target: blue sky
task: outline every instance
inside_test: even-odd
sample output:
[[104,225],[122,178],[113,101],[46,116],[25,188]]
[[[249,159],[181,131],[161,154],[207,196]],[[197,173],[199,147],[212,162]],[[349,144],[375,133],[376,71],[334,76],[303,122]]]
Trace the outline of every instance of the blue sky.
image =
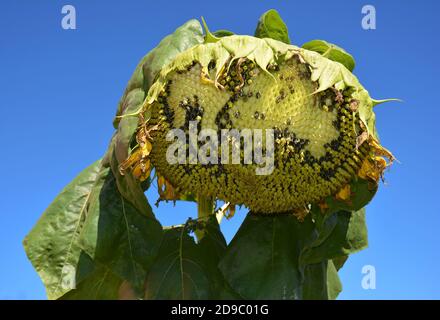
[[[292,42],[298,45],[313,39],[322,39],[338,44],[352,54],[357,62],[355,73],[374,98],[399,97],[405,103],[390,103],[376,107],[377,125],[383,145],[392,150],[401,163],[393,166],[386,174],[386,182],[367,209],[370,248],[352,256],[340,273],[344,288],[341,299],[440,299],[439,251],[440,205],[438,190],[440,171],[438,167],[440,109],[437,102],[440,46],[438,41],[440,2],[436,1],[348,1],[228,1],[133,1],[74,0],[66,1],[32,1],[16,0],[0,2],[0,107],[2,119],[0,130],[2,141],[0,164],[1,171],[0,196],[0,298],[45,299],[44,287],[26,257],[21,242],[45,209],[63,187],[85,167],[103,155],[113,131],[112,122],[116,106],[128,80],[140,58],[157,44],[161,39],[187,20],[204,16],[213,30],[226,28],[240,34],[252,34],[260,14],[270,8],[277,8],[288,25]],[[156,213],[164,224],[180,223],[193,213],[196,207],[185,203],[174,213],[171,205],[162,205]],[[61,25],[61,7],[66,4],[73,4],[77,11],[77,30],[62,30]],[[367,4],[373,4],[377,12],[377,30],[364,30],[361,26],[361,8]],[[376,290],[364,290],[361,285],[363,265],[373,265],[376,270]],[[222,227],[228,239],[232,237],[246,213],[241,211]],[[153,203],[157,196],[149,192]]]

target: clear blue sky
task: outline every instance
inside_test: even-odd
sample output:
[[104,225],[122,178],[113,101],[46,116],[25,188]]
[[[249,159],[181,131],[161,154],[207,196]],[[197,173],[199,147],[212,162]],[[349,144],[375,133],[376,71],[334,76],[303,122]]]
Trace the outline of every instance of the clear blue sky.
[[[164,37],[187,20],[204,15],[212,30],[226,28],[240,34],[252,34],[260,14],[272,7],[278,10],[288,25],[292,42],[299,45],[313,39],[323,39],[338,44],[354,55],[357,62],[355,73],[374,98],[398,97],[406,102],[385,104],[376,108],[378,129],[383,144],[394,152],[402,164],[395,164],[386,175],[386,181],[367,210],[370,247],[352,256],[340,273],[345,288],[340,298],[348,299],[419,298],[440,298],[439,250],[440,206],[438,184],[440,180],[439,156],[440,109],[438,99],[440,8],[439,1],[317,1],[272,0],[268,1],[122,1],[86,0],[53,1],[15,0],[0,2],[0,107],[1,113],[0,136],[2,141],[0,163],[1,172],[0,195],[0,298],[45,299],[45,292],[42,284],[25,255],[21,242],[41,214],[62,188],[84,168],[103,155],[113,131],[112,121],[117,103],[139,59]],[[174,213],[171,205],[165,205],[157,211],[159,219],[165,224],[182,222],[195,211],[194,205],[184,204]],[[377,11],[377,30],[364,31],[361,27],[361,7],[366,4],[374,4]],[[61,7],[66,4],[75,5],[77,12],[77,30],[62,30],[61,25]],[[375,265],[378,285],[375,290],[363,290],[361,284],[363,265]],[[228,239],[232,237],[246,213],[241,210],[232,221],[225,222],[223,229]]]

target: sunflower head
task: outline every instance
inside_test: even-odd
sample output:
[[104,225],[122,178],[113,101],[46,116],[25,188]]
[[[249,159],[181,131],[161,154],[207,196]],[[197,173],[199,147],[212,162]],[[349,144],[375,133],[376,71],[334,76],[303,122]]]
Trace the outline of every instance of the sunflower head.
[[[302,216],[313,203],[325,210],[335,202],[353,208],[361,204],[354,200],[356,188],[363,188],[373,195],[385,168],[393,160],[393,156],[379,144],[376,134],[373,101],[354,75],[341,64],[328,59],[315,52],[270,39],[232,35],[213,43],[200,44],[180,54],[162,70],[149,91],[140,114],[139,128],[131,155],[120,167],[124,171],[130,169],[141,180],[148,178],[152,165],[160,176],[162,199],[176,199],[182,194],[191,194],[221,199],[233,204],[243,204],[254,212],[269,213],[292,212]],[[172,156],[180,161],[169,161]]]

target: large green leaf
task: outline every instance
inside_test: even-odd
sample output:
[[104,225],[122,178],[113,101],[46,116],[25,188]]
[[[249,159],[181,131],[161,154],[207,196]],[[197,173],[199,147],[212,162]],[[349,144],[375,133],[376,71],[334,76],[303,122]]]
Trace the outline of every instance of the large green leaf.
[[[266,216],[249,214],[228,247],[219,267],[231,288],[240,296],[246,299],[335,299],[342,288],[337,272],[346,260],[348,255],[364,248],[367,244],[367,235],[365,225],[365,210],[360,210],[356,212],[341,211],[327,216],[317,212],[308,215],[303,222],[299,222],[295,216],[290,215]],[[264,281],[255,281],[255,279],[264,279]]]
[[145,299],[209,299],[211,296],[211,283],[207,267],[203,255],[194,240],[188,233],[189,229],[185,226],[165,230],[164,239],[157,259],[153,265],[147,277]]
[[203,256],[203,261],[205,261],[206,269],[210,276],[212,295],[211,293],[211,298],[216,299],[240,299],[239,295],[231,289],[224,279],[218,267],[220,261],[225,253],[227,246],[226,241],[221,231],[215,215],[210,215],[208,220],[203,222],[200,227],[203,227],[203,237],[198,244],[200,254]]
[[59,298],[61,300],[114,300],[118,299],[120,287],[123,281],[108,268],[101,265],[97,265],[91,274],[74,289]]
[[231,287],[241,296],[246,299],[302,299],[302,277],[299,262],[299,257],[302,249],[313,235],[313,224],[310,218],[300,223],[294,215],[260,216],[249,214],[229,245],[219,267]]
[[321,300],[336,299],[338,295],[342,290],[342,286],[336,269],[334,263],[330,260],[306,266],[304,272],[304,281],[302,289],[302,298],[309,300]]
[[255,31],[255,37],[262,38],[271,38],[285,43],[290,44],[290,41],[287,27],[277,11],[272,9],[264,13],[260,18]]
[[57,299],[75,287],[79,281],[77,271],[81,266],[83,274],[87,274],[94,265],[87,258],[83,259],[78,241],[88,210],[87,204],[92,196],[101,165],[101,161],[97,161],[82,172],[70,183],[61,192],[46,210],[32,230],[24,240],[24,246],[28,257],[39,274],[46,288],[48,299]]
[[[318,263],[324,260],[344,257],[368,247],[368,241],[365,217],[365,209],[360,210],[351,212],[345,211],[340,211],[327,218],[322,228],[320,228],[321,234],[324,234],[325,238],[321,237],[303,251],[300,261],[304,264]],[[328,234],[329,228],[332,231]]]
[[[165,234],[159,254],[147,277],[145,299],[233,299],[238,297],[225,282],[218,268],[218,264],[226,249],[226,242],[214,214],[197,220],[188,220],[184,226],[165,228]],[[195,242],[194,238],[189,235],[197,229],[203,229],[203,237],[199,242]]]
[[213,214],[205,219],[203,222],[198,223],[198,228],[203,228],[203,238],[198,242],[198,246],[199,246],[206,257],[208,262],[213,266],[217,266],[217,262],[218,263],[222,257],[227,247],[226,241],[221,231],[215,215]]
[[337,272],[345,263],[349,255],[365,248],[368,244],[365,216],[365,208],[354,212],[342,211],[324,215],[318,210],[311,211],[314,217],[317,234],[314,240],[307,244],[303,250],[300,257],[300,263],[304,270],[304,276],[303,299],[335,299],[342,289],[342,285],[339,279]]
[[313,40],[302,45],[302,47],[305,49],[317,52],[323,56],[331,60],[336,61],[344,65],[348,70],[353,71],[355,65],[355,61],[353,57],[343,49],[331,43],[321,40]]
[[98,182],[94,188],[99,188],[99,192],[94,192],[90,201],[87,218],[81,232],[80,245],[92,258],[108,268],[122,279],[127,280],[137,289],[142,288],[147,271],[158,251],[162,237],[162,228],[159,222],[153,217],[146,216],[139,211],[119,193],[114,176],[109,168],[103,168],[100,173]]

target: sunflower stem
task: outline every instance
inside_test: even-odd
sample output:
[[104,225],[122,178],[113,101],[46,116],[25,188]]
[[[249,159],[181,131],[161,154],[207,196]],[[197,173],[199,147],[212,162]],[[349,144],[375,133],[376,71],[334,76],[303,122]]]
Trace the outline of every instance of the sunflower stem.
[[[214,213],[214,199],[211,197],[207,197],[199,196],[197,197],[198,211],[198,219],[200,220],[204,220],[208,217]],[[198,241],[200,242],[204,236],[205,234],[205,230],[201,229],[196,229],[195,232]]]

